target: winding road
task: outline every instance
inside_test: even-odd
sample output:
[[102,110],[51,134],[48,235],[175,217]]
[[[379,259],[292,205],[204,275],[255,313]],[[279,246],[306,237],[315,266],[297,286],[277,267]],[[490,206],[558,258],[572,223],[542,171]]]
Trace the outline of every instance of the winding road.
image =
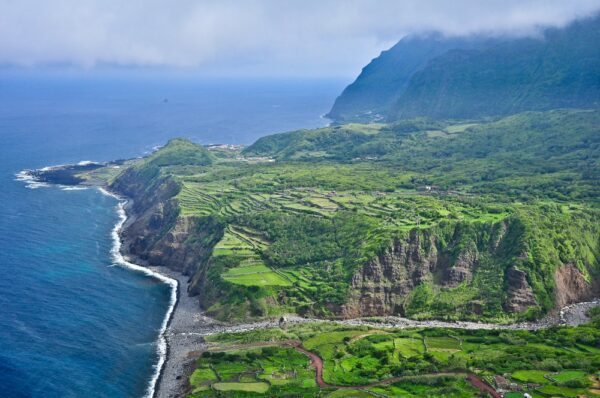
[[476,388],[483,392],[489,393],[494,398],[501,396],[488,384],[475,375],[464,372],[448,372],[428,373],[417,375],[391,377],[375,382],[363,385],[340,385],[327,383],[323,377],[324,361],[315,353],[310,351],[303,347],[301,341],[297,340],[285,340],[283,341],[276,341],[247,343],[228,345],[228,349],[240,350],[261,347],[275,346],[279,347],[292,348],[310,359],[310,366],[315,369],[315,380],[317,385],[321,388],[328,388],[344,390],[360,390],[378,386],[391,384],[405,380],[415,380],[425,378],[431,378],[447,376],[451,376],[456,377],[460,376],[464,377]]
[[307,356],[311,360],[310,364],[316,371],[316,383],[321,388],[331,388],[347,390],[353,390],[370,388],[375,386],[392,384],[400,381],[427,378],[431,378],[445,376],[465,376],[467,381],[474,387],[484,393],[488,394],[494,398],[501,398],[501,394],[496,391],[493,387],[475,375],[461,372],[445,372],[424,374],[413,376],[401,376],[389,378],[380,381],[365,385],[352,386],[340,385],[333,385],[324,381],[323,376],[323,370],[324,364],[322,359],[314,353],[305,349],[300,342],[289,342],[284,345],[291,345],[299,352]]

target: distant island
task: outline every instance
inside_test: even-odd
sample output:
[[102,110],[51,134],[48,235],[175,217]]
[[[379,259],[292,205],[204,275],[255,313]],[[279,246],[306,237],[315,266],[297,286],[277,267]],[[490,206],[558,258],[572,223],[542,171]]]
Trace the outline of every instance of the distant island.
[[446,39],[436,35],[405,40],[373,62],[339,98],[330,114],[337,122],[328,127],[266,136],[247,147],[232,145],[201,146],[185,139],[175,139],[145,158],[50,168],[29,172],[39,181],[100,186],[127,200],[127,220],[120,231],[123,254],[133,263],[151,266],[179,281],[179,303],[167,333],[171,361],[164,370],[159,396],[174,394],[193,397],[315,397],[427,396],[432,397],[511,396],[600,396],[600,313],[597,300],[600,295],[600,66],[598,17],[545,32],[545,39]]

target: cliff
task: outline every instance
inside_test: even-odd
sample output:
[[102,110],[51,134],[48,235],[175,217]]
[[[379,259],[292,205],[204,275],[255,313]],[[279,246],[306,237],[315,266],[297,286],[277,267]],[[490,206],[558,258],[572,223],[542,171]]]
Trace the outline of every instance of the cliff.
[[337,99],[327,116],[339,123],[361,121],[382,121],[389,113],[391,108],[406,89],[412,76],[427,65],[429,61],[452,49],[469,49],[491,44],[495,41],[484,37],[447,38],[439,34],[432,33],[423,35],[405,37],[390,49],[383,52],[364,67],[354,82],[347,86]]
[[[507,312],[533,318],[553,309],[577,302],[587,300],[600,295],[598,225],[591,220],[562,220],[584,228],[575,234],[573,225],[568,226],[553,217],[554,228],[544,229],[545,237],[537,235],[542,225],[530,217],[518,213],[500,222],[475,224],[452,223],[424,230],[413,230],[406,235],[394,238],[388,246],[365,264],[353,275],[348,302],[342,307],[344,317],[402,315],[414,318],[468,319],[476,320],[482,318],[500,320]],[[563,226],[574,233],[570,242],[576,244],[584,255],[561,249],[562,237],[556,234]]]

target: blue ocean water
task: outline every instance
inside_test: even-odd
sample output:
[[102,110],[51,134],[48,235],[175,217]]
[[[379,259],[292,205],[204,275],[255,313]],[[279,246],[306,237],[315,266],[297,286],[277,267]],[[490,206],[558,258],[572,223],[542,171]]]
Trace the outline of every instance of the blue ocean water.
[[35,76],[25,75],[0,76],[0,397],[139,397],[145,394],[157,359],[156,346],[157,336],[169,303],[169,287],[147,276],[114,265],[110,255],[112,228],[117,221],[116,200],[93,189],[68,191],[57,188],[28,189],[23,182],[15,180],[15,174],[23,169],[90,160],[101,161],[142,155],[172,137],[183,136],[201,143],[232,143],[249,144],[262,135],[299,128],[317,127],[327,123],[320,116],[329,109],[344,82],[327,80],[229,80],[209,81],[179,78],[140,78],[72,76]]

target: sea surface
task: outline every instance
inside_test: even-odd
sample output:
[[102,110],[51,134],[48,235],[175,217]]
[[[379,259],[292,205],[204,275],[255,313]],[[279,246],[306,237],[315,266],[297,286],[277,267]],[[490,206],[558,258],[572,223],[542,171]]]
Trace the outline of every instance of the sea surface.
[[4,74],[0,73],[0,397],[140,397],[145,395],[158,358],[157,337],[169,304],[170,287],[149,276],[115,265],[110,252],[112,247],[111,232],[118,220],[117,200],[94,189],[70,190],[53,187],[33,188],[14,177],[20,170],[89,160],[100,161],[141,156],[174,137],[187,137],[202,144],[217,143],[251,144],[259,136],[300,128],[323,126],[328,122],[323,118],[345,82],[331,80],[207,80],[177,77],[69,76],[22,74]]

